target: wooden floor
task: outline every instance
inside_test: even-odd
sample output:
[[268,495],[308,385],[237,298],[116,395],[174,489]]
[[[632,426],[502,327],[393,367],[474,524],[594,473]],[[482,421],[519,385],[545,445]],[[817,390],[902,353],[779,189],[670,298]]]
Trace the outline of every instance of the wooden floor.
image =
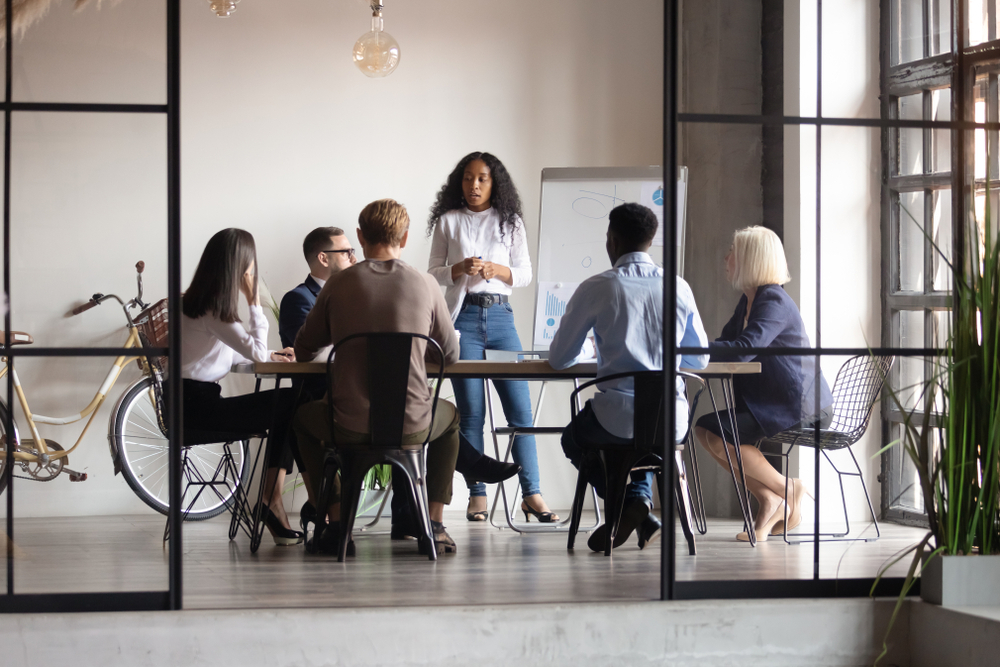
[[[228,521],[224,518],[184,524],[184,603],[186,608],[326,607],[491,604],[658,599],[659,592],[660,543],[640,552],[633,537],[609,559],[589,551],[582,536],[575,551],[567,551],[565,534],[521,535],[465,521],[463,514],[446,515],[446,523],[460,550],[433,563],[416,553],[415,541],[391,542],[387,534],[363,534],[356,537],[357,556],[342,564],[330,557],[308,556],[302,547],[276,547],[266,533],[258,554],[250,554],[245,535],[232,542],[227,539]],[[156,590],[167,589],[167,551],[162,544],[163,518],[152,514],[137,516],[31,519],[17,521],[15,537],[15,587],[21,593]],[[686,546],[678,542],[677,578],[705,580],[812,578],[812,545],[789,546],[777,539],[752,548],[733,539],[741,527],[734,521],[711,520],[707,536],[699,536],[697,557],[687,556]],[[917,541],[924,531],[885,523],[878,542],[823,543],[820,575],[825,578],[873,577],[889,556]],[[905,563],[897,566],[891,574],[903,576]],[[389,527],[386,520],[373,530]]]

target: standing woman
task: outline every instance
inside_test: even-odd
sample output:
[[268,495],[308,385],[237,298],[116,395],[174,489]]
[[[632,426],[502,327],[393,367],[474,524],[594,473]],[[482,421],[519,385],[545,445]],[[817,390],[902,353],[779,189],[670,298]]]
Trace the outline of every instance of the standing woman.
[[[532,273],[519,195],[507,170],[495,156],[484,152],[473,152],[461,159],[438,194],[428,222],[428,235],[433,236],[428,271],[446,288],[445,299],[460,337],[460,359],[481,361],[485,350],[521,350],[522,346],[514,325],[513,312],[508,300],[513,288],[530,285]],[[549,510],[540,492],[537,456],[534,436],[524,435],[515,437],[512,459],[521,466],[522,512],[542,522],[558,522],[558,516]],[[480,452],[484,451],[485,396],[483,380],[452,380],[460,415],[460,433]],[[510,426],[531,426],[533,422],[529,389],[524,381],[495,381],[495,386]],[[484,521],[488,518],[485,484],[467,481],[470,491],[467,520]]]
[[[183,384],[183,409],[185,429],[202,431],[270,431],[270,456],[264,482],[263,503],[264,522],[278,545],[289,546],[303,541],[302,533],[291,529],[281,501],[285,469],[290,470],[293,456],[298,459],[297,450],[287,437],[295,403],[295,392],[289,388],[223,398],[219,381],[228,374],[233,364],[244,361],[294,361],[292,347],[276,353],[267,350],[268,324],[259,300],[255,244],[251,233],[230,227],[217,233],[207,243],[190,285],[183,295],[181,360]],[[249,307],[249,322],[245,329],[237,315],[241,293]]]

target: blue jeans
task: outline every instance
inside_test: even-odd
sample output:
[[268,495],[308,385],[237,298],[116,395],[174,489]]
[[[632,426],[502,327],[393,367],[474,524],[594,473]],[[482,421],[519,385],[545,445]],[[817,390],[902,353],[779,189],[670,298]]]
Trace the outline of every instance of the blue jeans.
[[[464,360],[484,360],[484,350],[522,350],[521,344],[514,324],[512,307],[507,303],[498,303],[487,309],[472,305],[464,305],[455,323],[455,328],[461,332],[460,345],[460,358]],[[484,381],[480,379],[452,379],[456,401],[460,415],[460,433],[480,452],[484,451],[483,433],[486,407]],[[523,381],[494,381],[494,385],[498,394],[509,426],[531,426],[533,422],[530,394],[527,383]],[[540,493],[538,464],[534,435],[515,436],[512,452],[513,460],[523,468],[519,474],[523,497]],[[470,496],[486,496],[486,485],[481,483],[469,483]]]
[[[584,452],[599,445],[618,444],[629,444],[631,440],[617,437],[605,430],[598,420],[589,400],[564,431],[561,442],[564,452],[574,466],[579,469]],[[640,498],[652,502],[652,486],[655,472],[650,471],[632,471],[631,480],[626,489],[626,502]],[[588,481],[602,499],[605,494],[605,478],[599,469],[591,467]]]

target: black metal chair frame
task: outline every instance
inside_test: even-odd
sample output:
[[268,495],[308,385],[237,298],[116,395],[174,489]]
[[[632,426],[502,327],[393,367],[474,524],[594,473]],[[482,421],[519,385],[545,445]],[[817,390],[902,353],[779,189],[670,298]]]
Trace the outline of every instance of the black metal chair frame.
[[[343,562],[346,557],[360,496],[362,479],[372,466],[384,463],[395,464],[403,470],[409,482],[409,490],[422,528],[421,549],[426,549],[430,560],[437,560],[426,489],[426,450],[430,439],[444,371],[444,355],[437,342],[424,334],[401,332],[352,334],[338,342],[327,358],[328,397],[333,395],[334,380],[333,361],[335,356],[348,342],[364,340],[367,344],[366,351],[370,409],[368,419],[371,442],[363,445],[337,446],[335,439],[333,402],[328,400],[328,419],[331,449],[325,455],[323,480],[317,508],[328,508],[334,477],[339,467],[342,487],[338,562]],[[424,340],[437,355],[439,361],[427,437],[421,445],[402,447],[402,439],[412,348],[417,340]]]
[[[634,437],[631,443],[623,445],[610,445],[586,452],[581,460],[571,513],[567,549],[573,549],[582,513],[583,499],[588,481],[588,474],[592,466],[600,465],[605,475],[605,521],[607,525],[605,555],[610,557],[624,506],[624,496],[629,475],[634,470],[657,470],[658,480],[662,489],[662,440],[669,432],[663,427],[664,375],[663,371],[639,371],[607,375],[580,385],[571,396],[571,408],[575,419],[578,412],[577,395],[585,388],[613,380],[631,378],[634,382],[634,400],[633,411]],[[695,543],[688,511],[689,501],[686,485],[681,483],[684,476],[681,450],[674,448],[674,455],[677,466],[672,486],[683,530],[689,546],[689,553],[695,555]]]
[[[232,447],[238,442],[245,458],[249,452],[249,442],[254,439],[264,439],[267,433],[185,430],[182,461],[182,472],[185,483],[181,496],[183,502],[192,486],[198,489],[188,504],[180,510],[184,521],[204,491],[209,488],[220,500],[225,501],[231,516],[229,539],[234,539],[239,526],[243,526],[248,535],[253,537],[251,527],[252,521],[247,514],[249,503],[246,491],[247,481],[239,478],[240,467],[236,464]],[[203,445],[220,443],[224,444],[224,453],[210,478],[206,479],[197,468],[187,465],[191,448]],[[168,435],[162,384],[164,379],[156,363],[149,363],[152,390],[158,424],[164,436]],[[169,539],[170,521],[168,513],[163,536],[164,543]],[[225,488],[231,494],[228,500],[218,491],[219,487]],[[252,543],[252,552],[257,549]],[[255,461],[251,471],[257,466]]]
[[[844,532],[820,532],[821,541],[876,541],[880,536],[878,521],[859,464],[851,448],[866,432],[876,402],[895,359],[888,355],[858,355],[847,360],[839,369],[833,390],[833,416],[829,427],[819,429],[817,442],[817,429],[809,428],[787,430],[767,439],[784,445],[781,455],[787,472],[791,449],[796,446],[815,448],[819,450],[838,476],[845,523]],[[874,537],[848,538],[850,528],[843,477],[858,477],[868,505],[876,533]],[[782,537],[787,544],[794,544],[814,541],[815,533],[787,533],[789,481],[786,474],[785,495],[785,529]],[[830,457],[828,451],[847,449],[856,471],[841,470]]]

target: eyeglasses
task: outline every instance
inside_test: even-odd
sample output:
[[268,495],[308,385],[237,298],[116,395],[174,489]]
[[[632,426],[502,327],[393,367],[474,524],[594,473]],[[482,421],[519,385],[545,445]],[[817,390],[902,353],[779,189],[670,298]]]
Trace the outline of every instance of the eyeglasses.
[[320,251],[325,254],[338,253],[347,253],[350,258],[355,257],[355,248],[347,248],[349,249],[329,250]]

